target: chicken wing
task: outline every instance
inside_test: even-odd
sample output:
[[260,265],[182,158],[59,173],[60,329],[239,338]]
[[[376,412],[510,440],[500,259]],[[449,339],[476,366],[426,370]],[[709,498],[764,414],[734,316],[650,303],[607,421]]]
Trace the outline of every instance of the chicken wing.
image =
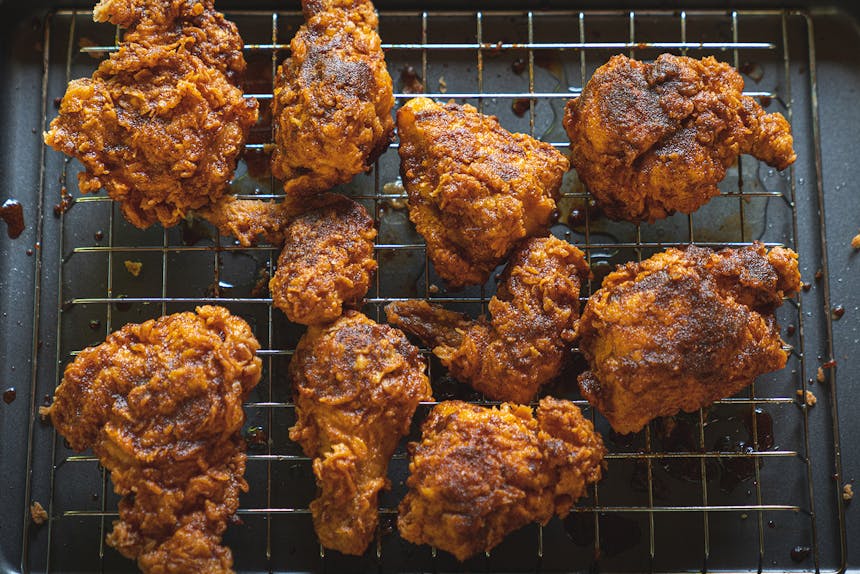
[[606,277],[602,288],[589,299],[578,326],[579,345],[591,368],[578,377],[583,395],[605,416],[618,433],[636,432],[656,417],[674,415],[680,410],[691,412],[749,386],[758,375],[784,368],[787,358],[774,312],[785,296],[791,296],[801,287],[796,253],[778,246],[768,251],[761,243],[739,249],[725,249],[717,252],[693,246],[683,250],[670,249],[639,263],[628,263]]
[[285,313],[290,321],[306,325],[330,322],[341,315],[344,305],[356,306],[368,292],[370,281],[377,268],[374,258],[374,242],[376,231],[373,221],[361,205],[342,195],[324,194],[317,201],[318,206],[291,220],[284,230],[284,246],[278,261],[278,266],[269,286],[275,305]]
[[653,64],[636,61],[619,54],[596,71],[579,97],[567,103],[564,124],[571,141],[571,160],[578,174],[597,200],[602,211],[612,218],[636,222],[662,219],[676,212],[691,213],[719,194],[717,185],[740,154],[750,154],[781,171],[796,160],[790,126],[782,115],[765,113],[755,100],[742,94],[744,79],[730,66],[709,57],[700,60],[663,53]]
[[601,479],[605,449],[601,437],[573,402],[546,397],[539,402],[536,421],[529,407],[504,403],[498,408],[487,408],[458,401],[447,401],[436,406],[422,426],[422,442],[409,444],[412,456],[407,483],[409,491],[399,506],[398,527],[402,538],[417,544],[430,544],[452,553],[462,561],[478,552],[491,550],[508,534],[532,522],[546,524],[554,514],[564,518],[578,499],[586,494],[587,486]]
[[189,210],[201,208],[218,200],[231,179],[250,128],[257,121],[257,100],[244,98],[241,90],[235,85],[245,66],[241,51],[242,43],[234,26],[214,11],[211,0],[205,2],[144,0],[106,0],[96,7],[95,18],[133,26],[116,52],[100,65],[92,77],[71,82],[45,140],[48,145],[81,161],[86,170],[79,174],[79,188],[84,194],[106,189],[110,197],[119,202],[123,214],[134,225],[143,229],[158,221],[166,227],[178,223]]
[[392,80],[387,70],[378,32],[378,17],[370,0],[302,0],[306,22],[291,41],[291,56],[281,65],[276,76],[273,105],[276,145],[272,159],[272,174],[283,181],[287,194],[320,192],[349,181],[357,174],[367,171],[387,148],[392,138],[393,120],[391,113],[394,103]]
[[569,168],[569,161],[550,145],[523,134],[513,134],[503,129],[495,117],[482,115],[473,106],[450,103],[441,105],[425,98],[415,98],[406,103],[397,113],[397,123],[400,139],[401,175],[409,197],[410,218],[426,241],[428,254],[438,274],[452,286],[458,286],[485,283],[493,269],[502,263],[522,238],[546,233],[553,216],[563,175]]
[[579,297],[581,282],[589,277],[589,269],[581,251],[568,243],[552,237],[528,239],[513,255],[503,274],[496,294],[489,303],[490,321],[483,318],[473,319],[418,300],[391,303],[385,308],[389,322],[421,338],[457,379],[466,382],[490,398],[528,404],[541,386],[557,376],[561,370],[579,317]]
[[84,350],[66,369],[51,406],[42,411],[76,451],[92,448],[103,466],[110,471],[115,492],[123,497],[119,504],[119,517],[106,541],[125,556],[136,560],[142,572],[232,572],[231,550],[220,545],[222,533],[238,507],[238,496],[248,488],[243,476],[246,462],[245,445],[240,431],[245,419],[242,401],[260,380],[261,362],[254,353],[260,348],[247,323],[220,307],[207,306],[139,324],[130,324],[110,335],[102,345]]
[[431,388],[425,372],[425,363],[419,352],[398,329],[378,324],[356,311],[348,311],[332,324],[325,326],[311,326],[300,342],[288,369],[293,383],[298,421],[290,431],[291,439],[301,444],[306,454],[314,458],[313,468],[321,494],[310,505],[316,532],[323,546],[348,554],[361,555],[374,536],[378,521],[377,500],[379,491],[387,486],[387,465],[400,438],[408,432],[412,417],[420,401],[431,400]]

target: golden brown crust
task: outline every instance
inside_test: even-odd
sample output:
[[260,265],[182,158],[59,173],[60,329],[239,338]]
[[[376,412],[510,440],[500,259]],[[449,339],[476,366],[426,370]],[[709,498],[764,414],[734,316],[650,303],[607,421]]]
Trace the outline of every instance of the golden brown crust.
[[564,124],[571,141],[571,162],[608,217],[637,222],[664,218],[676,211],[690,214],[719,193],[717,186],[739,154],[748,153],[782,170],[795,161],[790,125],[781,114],[767,114],[752,98],[742,95],[743,78],[730,66],[709,56],[700,60],[663,53],[654,63],[642,63],[618,54],[596,71],[579,97],[567,103]]
[[430,384],[425,372],[425,363],[419,352],[400,331],[386,325],[379,325],[357,311],[347,311],[331,325],[311,326],[300,342],[288,369],[293,385],[298,421],[290,431],[290,438],[301,445],[306,455],[314,458],[313,467],[320,493],[310,506],[316,531],[323,546],[348,554],[361,555],[374,536],[378,520],[377,499],[379,491],[387,486],[387,465],[400,438],[408,432],[412,416],[420,401],[432,399]]
[[528,404],[542,385],[556,377],[563,366],[579,315],[579,297],[581,281],[588,277],[588,266],[581,251],[568,243],[553,237],[528,239],[514,253],[501,278],[497,293],[489,302],[490,320],[480,318],[474,321],[462,315],[422,301],[393,302],[385,308],[389,322],[424,340],[455,378],[471,385],[477,390],[494,399]]
[[523,134],[513,134],[503,129],[495,117],[479,114],[473,106],[450,103],[441,105],[426,98],[416,98],[407,102],[397,113],[398,132],[400,137],[401,175],[409,197],[410,218],[427,243],[427,251],[437,273],[453,286],[484,283],[493,269],[502,263],[520,239],[545,233],[552,219],[563,175],[569,168],[569,161],[550,145]]
[[357,174],[368,170],[389,145],[393,132],[392,110],[394,103],[392,80],[387,70],[378,32],[378,18],[370,0],[303,0],[303,9],[306,21],[291,41],[291,55],[280,67],[276,76],[273,104],[276,147],[272,157],[272,174],[283,181],[286,194],[313,193],[325,191],[336,185],[348,182]]
[[782,303],[782,298],[796,293],[801,285],[795,252],[777,247],[768,252],[760,242],[749,247],[716,252],[693,246],[684,250],[670,249],[639,263],[628,263],[606,277],[602,288],[589,299],[578,326],[579,346],[592,368],[580,376],[579,383],[584,396],[606,417],[618,433],[636,432],[655,417],[673,415],[680,410],[691,412],[745,388],[759,375],[785,367],[786,358],[773,310]]
[[539,403],[536,421],[529,407],[505,403],[497,408],[486,408],[458,401],[447,401],[436,406],[423,424],[421,442],[411,444],[410,476],[407,481],[409,491],[399,507],[398,527],[402,537],[417,544],[430,544],[452,553],[460,560],[495,547],[506,535],[531,522],[546,524],[554,514],[564,517],[578,498],[585,496],[587,487],[601,478],[605,449],[601,438],[575,405],[568,401],[546,398]]
[[283,244],[283,233],[289,221],[296,213],[288,201],[281,203],[251,199],[239,199],[233,196],[228,195],[223,197],[214,204],[200,211],[200,215],[218,228],[222,235],[235,237],[241,245],[247,247],[256,245],[259,237],[263,237],[269,244],[278,245]]
[[226,20],[223,15],[215,10],[214,0],[101,0],[94,10],[94,21],[99,22],[108,22],[126,29],[123,41],[151,45],[167,45],[182,39],[190,40],[184,45],[188,51],[202,60],[206,66],[218,69],[237,87],[247,66],[243,54],[243,42],[234,23]]
[[248,490],[244,475],[246,456],[240,431],[245,419],[242,402],[260,379],[261,361],[255,354],[260,347],[247,323],[220,307],[199,307],[196,313],[180,313],[137,324],[126,325],[97,347],[85,349],[66,369],[51,406],[44,411],[75,451],[91,448],[111,475],[115,492],[123,497],[119,504],[120,515],[106,541],[124,555],[137,560],[143,572],[161,573],[169,563],[175,572],[231,572],[232,558],[229,549],[219,544],[228,521],[238,507],[238,494]]
[[291,220],[284,231],[284,247],[278,261],[278,267],[269,285],[275,306],[282,310],[292,322],[308,325],[329,322],[341,315],[344,306],[357,306],[368,292],[371,279],[377,268],[374,258],[374,242],[376,231],[373,221],[361,205],[344,196],[332,194],[320,196],[326,203]]
[[[209,18],[200,26],[215,26],[217,30],[182,25],[181,32],[164,33],[161,27],[145,20],[129,33],[117,52],[101,64],[92,77],[71,82],[61,104],[59,116],[53,120],[44,141],[55,149],[80,160],[86,169],[79,174],[79,188],[84,194],[106,189],[111,198],[119,202],[122,212],[131,223],[143,229],[158,221],[166,227],[177,224],[189,210],[198,209],[219,199],[232,176],[250,127],[257,120],[257,102],[246,98],[223,72],[238,74],[244,67],[240,40],[233,25],[224,21],[220,14],[204,11],[198,18]],[[199,35],[212,34],[211,42],[224,41],[225,45],[200,43]],[[104,9],[120,10],[121,6],[114,2]],[[150,5],[152,1],[132,3]]]
[[321,209],[343,197],[337,194],[323,194],[316,196],[287,196],[281,201],[267,201],[256,199],[240,199],[234,196],[224,196],[216,203],[200,211],[200,215],[218,228],[222,235],[235,237],[244,247],[256,245],[261,237],[270,244],[277,245],[283,244],[285,231],[292,220],[308,212]]

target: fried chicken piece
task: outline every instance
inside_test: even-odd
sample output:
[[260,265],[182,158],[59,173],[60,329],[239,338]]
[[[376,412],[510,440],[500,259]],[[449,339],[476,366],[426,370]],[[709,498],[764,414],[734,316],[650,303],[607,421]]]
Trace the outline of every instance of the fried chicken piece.
[[85,349],[65,370],[63,380],[55,393],[53,405],[42,411],[76,451],[92,448],[102,465],[110,472],[116,494],[121,496],[118,519],[106,542],[128,558],[136,559],[142,572],[232,572],[231,550],[220,545],[228,520],[237,511],[239,494],[249,489],[243,477],[246,461],[245,444],[240,432],[244,422],[243,401],[261,378],[261,360],[254,355],[260,347],[247,323],[221,307],[208,306],[121,328],[98,347]]
[[542,385],[556,377],[563,367],[579,316],[579,297],[581,282],[589,277],[589,269],[582,252],[571,244],[551,236],[529,239],[515,252],[503,274],[496,294],[489,303],[490,321],[483,317],[476,320],[419,300],[390,303],[385,309],[389,322],[421,338],[457,379],[465,382],[492,399],[528,404]]
[[272,175],[284,181],[286,194],[321,192],[350,181],[356,174],[367,171],[387,148],[393,136],[393,120],[391,116],[394,101],[392,80],[387,70],[378,32],[378,17],[370,0],[302,0],[306,22],[291,41],[291,55],[280,67],[276,76],[273,103],[276,147],[272,157]]
[[600,436],[574,403],[547,397],[539,402],[536,421],[529,407],[504,403],[498,408],[487,408],[458,401],[447,401],[436,406],[423,424],[421,442],[409,444],[412,457],[407,484],[409,491],[399,506],[398,527],[402,538],[417,544],[430,544],[452,553],[461,561],[479,552],[492,550],[508,534],[532,522],[545,525],[554,514],[564,518],[577,500],[586,494],[587,486],[600,480],[606,450]]
[[680,411],[692,412],[719,399],[733,395],[750,384],[759,375],[784,368],[787,358],[774,312],[785,296],[794,295],[801,285],[796,253],[778,246],[769,251],[760,243],[740,249],[725,249],[718,252],[693,246],[683,250],[670,249],[639,263],[626,263],[604,279],[603,287],[589,299],[578,326],[579,345],[591,368],[578,378],[582,394],[607,418],[616,432],[623,433],[636,432],[656,417],[673,415]]
[[640,62],[618,54],[595,72],[580,96],[567,103],[564,124],[571,141],[571,160],[577,172],[606,214],[613,219],[654,222],[676,212],[691,213],[719,194],[717,185],[740,154],[750,154],[781,171],[796,160],[789,124],[780,113],[768,114],[750,97],[742,95],[744,81],[735,69],[710,57],[700,60],[663,53],[653,64]]
[[269,284],[275,306],[281,309],[291,321],[307,325],[329,322],[340,316],[343,306],[356,306],[366,295],[377,266],[374,256],[376,230],[372,219],[361,205],[342,195],[327,193],[311,197],[288,197],[280,203],[226,197],[205,213],[204,217],[217,226],[222,234],[235,236],[245,246],[254,245],[260,235],[274,245],[283,245],[276,272]]
[[288,369],[293,383],[298,421],[290,431],[290,438],[301,444],[306,455],[314,458],[313,467],[320,493],[310,506],[316,532],[323,546],[348,554],[361,555],[374,536],[378,521],[377,502],[379,490],[388,487],[387,465],[400,438],[408,432],[412,417],[420,401],[432,400],[430,383],[425,373],[425,363],[419,352],[398,329],[378,324],[356,311],[348,311],[328,326],[312,325],[300,342]]
[[184,48],[202,60],[207,67],[218,69],[235,85],[239,86],[246,67],[243,52],[243,42],[234,23],[227,21],[223,15],[215,10],[214,0],[101,0],[95,8],[93,17],[96,22],[107,22],[127,29],[123,42],[151,45],[169,45],[181,40],[189,39]]
[[344,305],[356,306],[368,292],[371,279],[377,268],[374,258],[374,240],[377,234],[373,221],[361,205],[342,195],[325,194],[320,206],[312,209],[293,219],[284,230],[284,246],[278,261],[278,267],[269,285],[275,306],[282,310],[292,322],[308,325],[329,322],[340,316]]
[[245,65],[241,51],[242,43],[234,27],[213,10],[211,2],[161,2],[153,0],[113,1],[100,3],[95,17],[133,25],[117,52],[101,64],[92,77],[71,81],[61,104],[59,116],[53,120],[44,141],[53,148],[80,160],[86,169],[78,175],[80,191],[87,194],[105,188],[112,199],[117,200],[124,215],[134,225],[143,229],[158,221],[166,227],[177,224],[188,212],[219,200],[232,176],[250,128],[257,120],[257,101],[244,98],[241,90],[234,85]]
[[473,106],[450,103],[441,105],[425,98],[415,98],[406,103],[397,113],[397,124],[400,137],[401,175],[409,197],[410,218],[426,241],[428,254],[438,274],[453,287],[485,283],[493,269],[502,263],[521,239],[545,233],[552,220],[563,175],[569,168],[569,161],[550,145],[523,134],[512,134],[501,127],[496,117],[480,114]]
[[235,237],[241,245],[247,247],[256,245],[259,237],[263,237],[271,245],[281,245],[284,241],[284,232],[290,220],[301,212],[301,207],[288,200],[281,203],[251,199],[239,199],[233,196],[227,195],[214,204],[201,211],[202,217],[217,227],[221,235]]

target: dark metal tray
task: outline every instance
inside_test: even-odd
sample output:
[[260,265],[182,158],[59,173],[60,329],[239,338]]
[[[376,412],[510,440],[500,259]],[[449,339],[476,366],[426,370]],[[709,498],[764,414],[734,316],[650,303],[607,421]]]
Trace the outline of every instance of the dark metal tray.
[[[463,100],[497,116],[508,129],[532,133],[564,149],[568,141],[559,123],[564,102],[578,92],[595,68],[619,51],[646,60],[664,51],[719,58],[745,70],[748,92],[791,119],[799,160],[782,175],[745,156],[721,185],[723,194],[692,216],[679,215],[654,225],[637,226],[598,219],[587,207],[588,195],[572,172],[565,182],[560,221],[552,231],[587,251],[598,279],[615,264],[646,257],[668,246],[692,242],[715,247],[761,241],[795,247],[810,290],[778,311],[786,342],[794,348],[786,370],[761,377],[754,387],[697,414],[678,416],[672,433],[659,421],[635,436],[620,437],[579,397],[574,380],[583,363],[578,359],[549,393],[577,400],[602,431],[610,449],[608,475],[567,519],[521,529],[488,555],[459,564],[447,554],[401,541],[394,524],[408,464],[402,444],[390,466],[393,490],[382,495],[378,539],[363,558],[349,558],[319,549],[306,507],[315,493],[310,463],[286,434],[295,417],[285,367],[302,331],[289,323],[255,287],[278,255],[266,246],[244,250],[204,226],[140,231],[127,224],[106,195],[79,197],[75,175],[81,166],[42,146],[40,137],[70,79],[89,75],[115,43],[116,29],[92,23],[89,11],[0,4],[0,14],[8,16],[0,43],[0,126],[0,199],[13,196],[25,203],[27,230],[17,241],[0,240],[1,390],[15,386],[17,399],[0,407],[0,571],[105,572],[134,571],[134,566],[102,542],[117,508],[109,481],[93,456],[72,452],[35,413],[77,351],[122,325],[214,301],[249,320],[263,346],[264,379],[247,404],[249,436],[253,437],[248,470],[250,490],[225,538],[239,571],[488,571],[839,571],[855,565],[860,547],[840,490],[857,472],[856,446],[843,444],[859,429],[849,411],[856,406],[849,387],[857,377],[857,296],[849,286],[855,264],[849,244],[860,219],[860,204],[850,182],[857,181],[857,162],[849,160],[860,124],[851,98],[860,82],[857,27],[849,13],[830,10],[797,11],[773,7],[734,10],[570,9],[463,11],[464,6],[405,9],[380,3],[381,31],[399,103],[412,96],[402,93],[401,70],[412,65],[432,97]],[[341,189],[364,203],[377,220],[379,273],[364,312],[383,321],[382,306],[394,298],[428,298],[473,314],[481,313],[495,285],[449,293],[428,265],[421,239],[409,224],[398,178],[398,156],[394,148],[381,158],[375,170]],[[273,12],[271,5],[223,2],[219,6],[238,24],[248,46],[246,91],[268,105],[273,67],[280,62],[301,19],[297,10]],[[264,169],[271,126],[264,112],[233,185],[234,193],[276,199],[280,189]],[[437,362],[430,361],[436,399],[483,400],[449,379]],[[29,521],[29,503],[43,503],[50,517],[41,527]],[[78,200],[66,214],[53,214],[63,186]],[[795,392],[809,388],[819,401],[811,410],[800,405]],[[838,361],[823,384],[815,381],[818,366],[833,357]],[[809,546],[809,556],[796,563],[790,555],[795,546]],[[126,272],[125,260],[144,263],[140,278]],[[840,303],[847,311],[836,323],[828,309]],[[423,404],[416,418],[416,428],[433,404]],[[524,99],[525,113],[518,115],[511,106]],[[843,400],[841,434],[836,400]]]

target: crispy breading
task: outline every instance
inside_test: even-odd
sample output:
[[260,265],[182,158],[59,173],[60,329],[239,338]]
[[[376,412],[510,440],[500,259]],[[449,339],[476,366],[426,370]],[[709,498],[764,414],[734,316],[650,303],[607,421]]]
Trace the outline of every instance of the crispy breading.
[[307,325],[332,321],[340,315],[344,306],[356,307],[367,293],[372,278],[378,266],[374,258],[376,231],[373,220],[361,205],[343,195],[326,193],[310,197],[289,196],[280,203],[226,197],[204,213],[204,217],[217,226],[222,234],[235,236],[243,246],[254,245],[260,236],[273,245],[283,245],[276,271],[269,284],[275,306],[282,310],[291,321]]
[[243,476],[246,462],[245,444],[240,432],[245,419],[242,403],[261,377],[261,360],[254,355],[260,347],[247,323],[221,307],[205,306],[194,312],[179,313],[140,324],[130,324],[110,335],[102,345],[84,350],[66,369],[51,406],[43,411],[75,451],[91,448],[111,476],[115,492],[120,495],[119,516],[106,542],[128,558],[136,559],[142,572],[163,573],[167,564],[172,572],[232,572],[231,550],[220,545],[222,534],[239,505],[238,496],[248,488]]
[[515,252],[501,277],[497,292],[488,305],[491,319],[481,318],[474,320],[423,301],[416,300],[390,303],[386,308],[389,322],[421,338],[441,360],[455,378],[471,385],[477,390],[494,399],[528,404],[542,385],[559,375],[567,356],[579,315],[579,297],[581,282],[588,278],[589,272],[583,253],[571,244],[553,237],[528,239]]
[[80,192],[93,193],[103,188],[119,203],[123,214],[134,225],[143,229],[158,221],[166,227],[177,224],[188,212],[219,200],[232,176],[251,126],[257,121],[257,101],[246,98],[235,84],[245,65],[241,50],[243,44],[234,26],[213,10],[212,1],[191,3],[175,0],[164,4],[150,0],[115,0],[98,5],[96,17],[132,25],[118,51],[102,62],[92,77],[71,81],[44,141],[53,148],[80,160],[86,169],[78,175]]
[[284,246],[278,261],[278,267],[269,285],[275,306],[282,310],[292,322],[307,325],[330,322],[340,316],[345,305],[351,307],[358,305],[367,293],[377,266],[374,256],[374,240],[377,234],[373,221],[361,205],[342,195],[324,194],[320,206],[305,212],[291,220],[284,230]]
[[282,203],[252,199],[239,199],[231,195],[226,195],[214,204],[200,211],[200,215],[218,228],[220,234],[235,237],[241,245],[247,247],[256,245],[260,236],[269,243],[275,245],[283,244],[283,232],[291,218],[295,216],[297,212],[288,201]]
[[493,269],[504,261],[519,241],[527,237],[545,234],[553,218],[563,175],[569,168],[568,160],[550,145],[523,134],[513,134],[502,128],[496,117],[483,115],[470,105],[438,104],[426,98],[414,98],[398,110],[397,123],[400,139],[401,175],[409,197],[409,217],[426,241],[428,254],[437,273],[452,286],[459,286],[485,283]]
[[188,51],[199,58],[208,66],[220,70],[237,88],[247,66],[242,52],[244,46],[235,24],[225,19],[223,15],[215,10],[213,0],[102,0],[94,8],[94,21],[99,22],[108,22],[126,29],[123,42],[156,45],[172,44],[181,39],[191,39],[185,46]]
[[370,0],[303,0],[302,5],[306,22],[292,39],[290,57],[279,67],[275,80],[273,107],[276,146],[272,158],[272,175],[283,181],[286,194],[304,194],[322,192],[349,181],[357,174],[367,171],[387,148],[392,138],[394,123],[390,113],[394,105],[393,84],[387,69],[378,31],[378,17]]
[[785,296],[793,295],[801,287],[796,253],[778,246],[768,251],[761,243],[739,249],[725,249],[717,252],[694,246],[683,249],[670,249],[639,263],[628,263],[606,277],[601,288],[588,300],[578,326],[579,345],[591,368],[578,378],[582,394],[605,416],[618,433],[636,432],[656,417],[673,415],[681,410],[691,412],[736,393],[753,382],[758,375],[784,368],[787,358],[774,312]]
[[573,402],[546,397],[540,401],[536,421],[529,407],[505,403],[497,408],[487,408],[458,401],[447,401],[436,406],[423,424],[421,442],[409,444],[412,456],[407,484],[409,491],[399,506],[398,527],[402,538],[418,544],[430,544],[452,553],[461,561],[479,552],[492,550],[508,534],[532,522],[546,524],[553,515],[566,516],[577,499],[585,495],[588,485],[600,480],[606,450],[600,436]]
[[691,213],[720,193],[717,186],[740,154],[750,154],[776,168],[784,169],[796,160],[789,124],[780,113],[767,114],[755,100],[742,94],[744,81],[734,68],[709,56],[699,60],[662,53],[654,63],[644,63],[617,54],[594,73],[580,96],[567,103],[564,124],[571,141],[571,161],[581,179],[595,197],[602,211],[613,219],[652,222],[677,212]]
[[301,445],[306,455],[314,458],[313,467],[320,494],[310,505],[316,532],[323,546],[348,554],[361,555],[374,536],[378,521],[377,499],[379,491],[388,486],[386,475],[388,463],[400,438],[408,432],[412,417],[420,401],[432,400],[431,387],[425,372],[426,365],[419,352],[400,331],[386,325],[380,325],[356,311],[347,311],[332,324],[311,326],[298,345],[289,367],[298,418],[296,425],[290,429],[290,438]]

